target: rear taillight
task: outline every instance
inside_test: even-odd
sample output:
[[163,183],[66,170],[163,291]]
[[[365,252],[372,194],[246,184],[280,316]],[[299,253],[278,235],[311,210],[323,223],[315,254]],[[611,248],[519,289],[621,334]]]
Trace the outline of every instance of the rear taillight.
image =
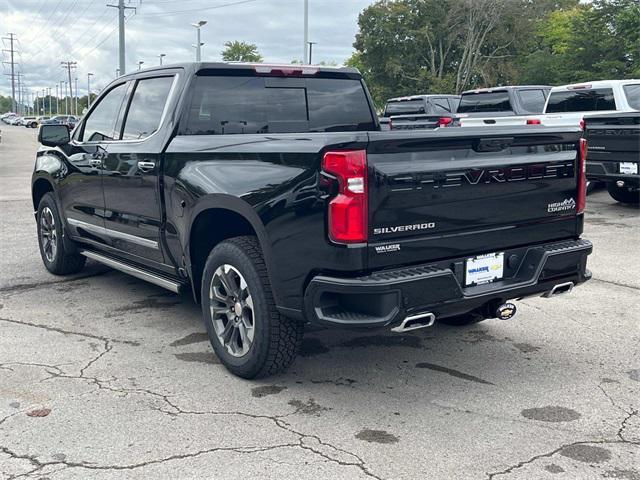
[[540,119],[527,119],[526,122],[527,125],[541,125],[542,123]]
[[339,185],[338,194],[329,202],[328,211],[328,229],[329,237],[333,242],[349,244],[366,242],[368,225],[367,165],[366,150],[352,150],[350,151],[331,151],[324,154],[322,165],[323,171],[336,177]]
[[578,192],[576,206],[576,210],[577,214],[583,214],[586,207],[586,195],[587,187],[586,170],[587,148],[587,139],[581,138],[579,142],[578,163]]
[[579,125],[580,129],[584,131],[585,127],[585,121],[583,117],[582,119],[580,119]]
[[437,126],[440,127],[445,127],[449,125],[453,122],[453,118],[449,117],[441,117],[438,119]]

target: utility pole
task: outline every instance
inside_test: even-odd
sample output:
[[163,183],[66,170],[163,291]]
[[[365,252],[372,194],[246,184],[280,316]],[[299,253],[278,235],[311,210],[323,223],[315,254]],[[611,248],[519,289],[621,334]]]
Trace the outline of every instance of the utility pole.
[[117,79],[120,75],[120,69],[116,69],[115,72],[115,76]]
[[205,44],[201,42],[201,27],[205,25],[208,21],[201,20],[196,23],[192,24],[191,25],[196,28],[197,32],[197,42],[194,46],[196,49],[196,62],[201,62],[201,47]]
[[159,65],[162,66],[163,64],[163,57],[164,57],[167,55],[162,53],[158,55],[159,59]]
[[90,77],[94,75],[93,73],[87,73],[87,109],[89,109],[91,105],[91,92],[90,81]]
[[43,103],[42,105],[43,115],[47,115],[47,109],[45,101],[46,97],[46,89],[43,89],[42,91],[42,95]]
[[66,81],[64,81],[65,89],[65,114],[69,115],[68,114],[70,113],[69,106],[68,86],[68,82]]
[[60,115],[59,104],[59,84],[57,81],[56,86],[56,115]]
[[16,112],[19,115],[23,114],[22,113],[21,85],[21,78],[22,74],[20,73],[16,73],[17,79],[17,108]]
[[[77,62],[68,61],[66,62],[61,62],[62,67],[67,69],[68,79],[69,91],[71,99],[71,106],[73,109],[73,91],[71,75],[71,69],[74,68],[77,63]],[[69,109],[67,109],[67,114],[69,114]]]
[[118,8],[118,18],[119,40],[119,66],[120,74],[123,75],[126,73],[125,60],[125,13],[126,9],[131,9],[136,10],[136,7],[128,7],[124,5],[124,0],[118,0],[118,5],[107,4],[108,7]]
[[308,23],[309,7],[308,0],[304,0],[304,29],[303,50],[303,54],[304,58],[303,63],[306,64],[310,63],[307,53],[307,47],[309,39],[308,36]]
[[317,42],[308,42],[309,46],[309,64],[312,64],[312,53],[313,45],[317,44]]
[[78,102],[79,98],[78,89],[78,79],[76,76],[75,81],[75,91],[76,95],[75,96],[75,100],[74,115],[78,116]]
[[49,116],[53,115],[52,114],[52,109],[51,92],[51,88],[49,87],[46,88],[47,92],[48,106]]
[[[60,96],[62,99],[62,107],[64,107],[64,102],[65,98],[64,93],[64,81],[62,80],[59,81],[60,87]],[[62,112],[60,109],[59,114],[63,113]]]
[[3,48],[3,52],[10,52],[10,62],[2,62],[5,63],[10,63],[10,67],[11,71],[10,76],[11,76],[12,98],[12,111],[17,113],[16,108],[15,81],[15,66],[14,55],[15,51],[14,46],[14,42],[16,35],[15,33],[8,33],[6,37],[2,37],[2,40],[8,40],[10,43],[10,47],[8,50]]

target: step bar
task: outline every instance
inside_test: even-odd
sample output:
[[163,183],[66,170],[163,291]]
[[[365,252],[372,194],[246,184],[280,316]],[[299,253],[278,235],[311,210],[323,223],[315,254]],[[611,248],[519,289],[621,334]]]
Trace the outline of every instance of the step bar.
[[79,253],[88,258],[94,260],[107,266],[148,282],[176,293],[180,293],[184,284],[171,280],[162,276],[150,272],[93,251],[85,250],[81,250]]

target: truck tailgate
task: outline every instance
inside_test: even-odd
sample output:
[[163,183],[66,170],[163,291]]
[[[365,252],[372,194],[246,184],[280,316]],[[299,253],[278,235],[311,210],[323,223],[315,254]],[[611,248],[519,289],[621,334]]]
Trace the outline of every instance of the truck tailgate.
[[493,127],[470,129],[440,129],[432,131],[396,132],[370,132],[367,153],[369,169],[369,267],[376,268],[400,264],[424,263],[441,259],[498,252],[507,248],[578,237],[582,229],[582,216],[576,215],[577,187],[577,150],[581,131],[577,128],[555,129],[535,126],[530,129]]
[[[586,137],[588,141],[588,161],[599,162],[629,162],[636,163],[640,162],[639,154],[640,148],[640,112],[635,113],[622,113],[606,115],[597,115],[585,117],[586,125]],[[617,167],[612,173],[620,173]]]

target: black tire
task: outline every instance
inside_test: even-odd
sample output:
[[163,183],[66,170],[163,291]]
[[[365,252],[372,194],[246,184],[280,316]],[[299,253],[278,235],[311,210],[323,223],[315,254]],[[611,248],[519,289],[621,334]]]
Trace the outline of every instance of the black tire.
[[624,187],[619,187],[614,183],[607,183],[607,189],[611,197],[615,200],[619,202],[632,205],[636,205],[640,204],[640,190],[636,189],[631,189]]
[[[41,200],[38,207],[37,218],[37,230],[40,254],[44,264],[48,271],[56,275],[66,275],[76,273],[82,270],[86,262],[86,258],[70,248],[70,240],[63,240],[63,226],[54,197],[52,193],[46,193]],[[47,243],[47,239],[50,239],[51,243]]]
[[[204,268],[201,292],[203,318],[212,347],[223,365],[232,373],[240,377],[248,379],[268,376],[284,371],[294,361],[301,344],[304,330],[301,322],[282,316],[276,308],[268,274],[259,243],[255,237],[243,236],[226,240],[215,247],[209,255]],[[244,322],[240,318],[245,318],[244,310],[240,309],[241,314],[230,305],[239,305],[244,294],[251,297],[250,321],[253,339],[245,343],[237,341],[237,337],[248,338],[246,329],[243,337],[239,332],[236,337],[236,343],[232,345],[235,332],[228,334],[229,338],[226,344],[216,331],[216,325],[219,331],[224,327],[223,336],[232,320],[230,316],[238,315],[236,323]],[[234,296],[234,303],[230,302],[223,283],[217,283],[222,276],[220,272],[229,266],[234,268],[227,272],[235,275],[238,282],[233,286],[241,285],[239,274],[246,284],[245,293]],[[212,304],[219,309],[229,308],[229,313],[220,313],[215,320],[211,309]],[[211,293],[215,287],[218,294],[227,295],[227,301],[212,299]],[[246,353],[238,352],[234,355],[228,350],[240,344],[243,349],[248,344]]]
[[438,319],[438,322],[444,324],[451,326],[463,326],[472,325],[480,322],[486,319],[481,315],[477,313],[471,312],[471,313],[449,317]]
[[33,123],[29,124],[29,127],[32,128],[37,128],[37,123],[35,122],[31,122]]

